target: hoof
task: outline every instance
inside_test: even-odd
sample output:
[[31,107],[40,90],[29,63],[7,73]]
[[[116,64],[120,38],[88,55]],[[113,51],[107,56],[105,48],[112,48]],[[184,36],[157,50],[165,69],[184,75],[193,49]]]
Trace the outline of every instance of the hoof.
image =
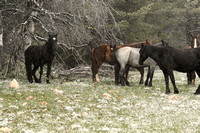
[[152,84],[147,85],[150,87],[152,87]]
[[32,80],[30,81],[29,82],[29,83],[33,83],[33,80]]
[[130,83],[128,82],[125,83],[127,84],[125,85],[130,86]]
[[48,80],[45,81],[47,82],[45,83],[50,84],[50,81]]
[[166,91],[165,94],[170,94],[170,91]]
[[34,81],[37,83],[41,83],[41,81],[37,80],[38,81]]
[[195,92],[194,95],[199,95],[200,93],[200,92]]
[[179,92],[180,91],[175,91],[174,94],[178,94]]
[[199,85],[195,93],[193,94],[197,95],[200,94],[200,85]]
[[125,86],[124,82],[122,85],[121,83],[121,86]]

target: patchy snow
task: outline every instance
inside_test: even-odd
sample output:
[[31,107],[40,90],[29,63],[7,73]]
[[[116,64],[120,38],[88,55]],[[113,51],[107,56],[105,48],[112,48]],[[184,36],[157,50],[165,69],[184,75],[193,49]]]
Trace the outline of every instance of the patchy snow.
[[[183,74],[175,72],[176,84],[180,92],[177,96],[172,94],[166,95],[165,92],[165,84],[163,75],[161,71],[156,71],[153,81],[153,87],[146,87],[138,84],[139,74],[135,71],[130,73],[130,81],[131,87],[115,86],[113,79],[107,78],[102,78],[102,83],[92,83],[90,79],[82,82],[78,81],[70,82],[65,82],[62,84],[30,84],[19,82],[20,88],[16,90],[8,89],[9,80],[4,81],[0,79],[0,83],[3,85],[0,95],[1,100],[0,103],[0,127],[7,127],[15,131],[28,133],[37,132],[47,133],[52,132],[137,132],[199,132],[200,119],[199,115],[200,103],[200,96],[193,95],[198,85],[198,79],[196,85],[197,86],[187,86],[186,74]],[[173,93],[173,87],[170,81],[170,89]],[[41,105],[42,100],[49,104]],[[30,100],[26,100],[30,96],[34,98]],[[55,94],[55,89],[60,91],[56,91],[62,93],[56,93]]]

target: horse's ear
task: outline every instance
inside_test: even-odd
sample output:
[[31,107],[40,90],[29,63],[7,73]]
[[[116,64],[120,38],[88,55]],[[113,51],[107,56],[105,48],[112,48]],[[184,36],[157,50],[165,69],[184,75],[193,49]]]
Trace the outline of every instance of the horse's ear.
[[116,50],[116,43],[113,47],[113,50]]
[[152,45],[152,40],[150,40],[146,39],[146,44]]

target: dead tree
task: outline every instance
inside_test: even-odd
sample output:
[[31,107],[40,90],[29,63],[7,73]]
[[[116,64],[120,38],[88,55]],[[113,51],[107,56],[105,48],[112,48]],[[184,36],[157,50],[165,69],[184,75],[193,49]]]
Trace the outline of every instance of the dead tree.
[[0,70],[3,70],[4,64],[4,60],[3,47],[3,29],[2,18],[1,11],[0,14],[0,68],[1,66]]

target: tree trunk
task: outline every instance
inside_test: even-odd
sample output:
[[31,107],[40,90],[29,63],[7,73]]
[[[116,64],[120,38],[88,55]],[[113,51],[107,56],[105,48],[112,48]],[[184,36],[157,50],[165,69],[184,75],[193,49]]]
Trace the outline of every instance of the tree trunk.
[[0,14],[0,67],[1,69],[0,70],[3,70],[4,64],[4,60],[3,47],[3,29],[2,18],[1,11]]
[[34,16],[37,16],[38,12],[37,14],[37,11],[33,11],[32,8],[33,10],[33,0],[27,0],[27,6],[25,12],[24,21],[27,21],[27,23],[23,29],[22,33],[23,31],[25,34],[24,33],[25,43],[24,50],[26,50],[32,43],[32,36],[34,32],[35,28],[35,25],[33,19]]

